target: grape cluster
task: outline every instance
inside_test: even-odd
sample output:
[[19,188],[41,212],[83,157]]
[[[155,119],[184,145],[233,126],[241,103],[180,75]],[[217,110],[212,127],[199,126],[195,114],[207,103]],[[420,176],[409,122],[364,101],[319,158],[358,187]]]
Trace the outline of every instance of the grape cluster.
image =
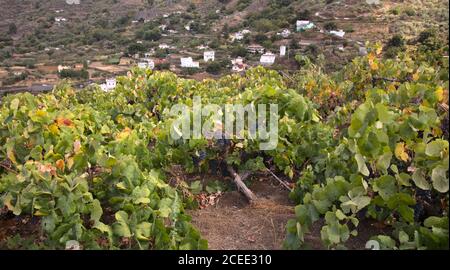
[[192,158],[192,159],[194,166],[198,167],[201,161],[206,159],[207,153],[206,155],[206,151],[202,150],[198,152],[198,155],[194,155]]
[[432,192],[429,190],[416,189],[416,203],[414,206],[414,221],[419,222],[423,221],[423,220],[426,215],[426,211],[425,204],[429,204],[428,205],[432,204],[433,200],[432,199]]

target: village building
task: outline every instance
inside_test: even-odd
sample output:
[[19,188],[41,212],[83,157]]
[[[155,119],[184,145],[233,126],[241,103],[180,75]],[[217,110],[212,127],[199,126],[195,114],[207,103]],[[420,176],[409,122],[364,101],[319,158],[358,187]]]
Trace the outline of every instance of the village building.
[[58,65],[58,69],[57,67],[59,73],[64,70],[66,70],[70,69],[70,66],[68,66]]
[[147,62],[138,62],[138,68],[145,69],[147,68]]
[[211,61],[215,61],[215,51],[205,51],[204,54],[204,61],[206,62]]
[[200,45],[196,47],[197,49],[202,50],[208,49],[209,47],[204,45]]
[[147,57],[140,59],[140,61],[138,62],[138,66],[139,68],[143,68],[147,69],[145,68],[154,69],[155,67],[155,62],[151,59]]
[[193,61],[192,57],[188,57],[184,58],[180,58],[181,66],[181,67],[186,68],[199,68],[199,62],[195,61]]
[[260,62],[262,65],[266,65],[266,66],[274,64],[276,56],[276,55],[270,52],[268,52],[260,56]]
[[288,38],[290,36],[291,32],[290,30],[286,29],[285,29],[281,32],[276,34],[279,35],[280,35],[284,38]]
[[247,66],[244,62],[244,59],[240,57],[237,58],[232,60],[231,59],[232,67],[232,71],[235,72],[241,72],[245,70]]
[[84,69],[84,64],[80,63],[75,64],[73,67],[75,70],[80,70]]
[[305,31],[314,27],[314,24],[311,22],[307,20],[297,20],[296,23],[296,31],[298,32]]
[[231,37],[232,41],[238,40],[242,40],[244,37],[244,36],[241,32],[238,32],[234,33]]
[[263,46],[255,44],[254,44],[247,46],[247,51],[250,53],[254,54],[258,53],[260,54],[264,53],[265,50]]
[[344,37],[345,33],[343,30],[340,30],[338,31],[333,30],[329,32],[331,34],[339,37],[342,38]]
[[100,86],[103,91],[109,91],[115,88],[117,83],[115,78],[108,78],[110,79],[106,79],[106,83],[101,84]]
[[165,43],[161,43],[161,45],[160,43],[158,47],[160,48],[158,49],[168,49],[171,47],[169,45]]
[[67,21],[67,19],[63,17],[56,17],[54,18],[55,22],[63,22]]
[[286,55],[286,53],[287,49],[285,45],[281,45],[283,46],[280,46],[280,56],[282,57]]

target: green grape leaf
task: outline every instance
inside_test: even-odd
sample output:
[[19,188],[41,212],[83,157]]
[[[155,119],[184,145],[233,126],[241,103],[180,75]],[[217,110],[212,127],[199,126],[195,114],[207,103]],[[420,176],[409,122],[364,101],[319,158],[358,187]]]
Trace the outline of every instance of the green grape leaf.
[[356,160],[358,165],[358,170],[361,174],[365,176],[369,176],[370,173],[365,163],[364,157],[360,154],[356,154],[355,157]]
[[442,193],[445,193],[449,191],[449,180],[447,176],[447,173],[448,169],[447,169],[442,166],[438,166],[432,170],[431,179],[432,179],[433,187],[438,191]]

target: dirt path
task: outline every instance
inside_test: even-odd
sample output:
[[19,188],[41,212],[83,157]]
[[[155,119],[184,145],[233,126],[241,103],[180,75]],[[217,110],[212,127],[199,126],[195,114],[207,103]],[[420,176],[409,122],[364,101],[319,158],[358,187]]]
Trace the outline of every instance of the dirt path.
[[[274,179],[265,176],[252,181],[248,186],[258,198],[257,202],[250,204],[242,193],[235,191],[225,192],[218,200],[215,205],[202,209],[188,211],[192,218],[192,222],[200,231],[203,237],[208,240],[210,250],[260,250],[283,249],[283,242],[286,234],[285,227],[288,220],[295,217],[294,210],[295,204],[288,199],[289,192]],[[388,229],[380,229],[375,221],[367,220],[361,220],[358,230],[358,236],[350,238],[345,244],[347,248],[360,250],[365,249],[365,245],[372,235],[390,233]],[[324,220],[318,220],[312,227],[310,233],[305,236],[306,248],[315,250],[326,249],[322,244],[320,231],[324,224]]]
[[208,240],[210,249],[222,250],[233,249],[241,249],[245,250],[254,249],[281,249],[285,234],[285,226],[288,220],[294,217],[294,206],[288,199],[288,191],[273,180],[267,178],[263,178],[255,181],[249,186],[258,198],[258,201],[251,205],[247,201],[245,197],[237,191],[227,192],[221,196],[216,204],[200,210],[191,210],[189,214],[193,217],[193,222],[199,229],[204,237]]

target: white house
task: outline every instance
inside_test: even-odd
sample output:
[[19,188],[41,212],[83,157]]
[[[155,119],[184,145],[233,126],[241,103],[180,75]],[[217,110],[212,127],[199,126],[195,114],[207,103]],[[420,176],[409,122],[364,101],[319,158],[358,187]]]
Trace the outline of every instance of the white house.
[[106,85],[108,89],[114,89],[116,87],[116,83],[117,83],[115,78],[108,78],[110,79],[106,79]]
[[202,45],[200,45],[196,47],[197,49],[202,50],[208,49],[208,46]]
[[154,61],[149,59],[147,60],[145,62],[145,60],[138,62],[138,67],[142,69],[154,69],[155,65]]
[[283,45],[281,46],[280,47],[280,56],[285,56],[286,54],[286,47],[287,46]]
[[238,40],[242,40],[244,38],[244,34],[241,33],[243,32],[237,32],[233,34],[231,38],[232,40],[233,41]]
[[171,47],[169,45],[165,43],[161,43],[161,45],[160,43],[158,47],[160,48],[158,49],[168,49]]
[[244,64],[244,62],[243,58],[239,57],[238,58],[231,60],[232,66],[232,71],[235,72],[241,72],[245,70],[246,66],[246,64]]
[[138,67],[142,69],[146,69],[148,67],[148,63],[146,62],[138,62]]
[[63,17],[55,17],[55,22],[63,22],[67,21],[67,19]]
[[272,53],[268,52],[262,55],[261,54],[260,63],[263,65],[272,65],[275,61],[276,55]]
[[344,37],[345,33],[343,30],[335,31],[333,30],[329,32],[331,34],[339,37],[342,38]]
[[297,20],[296,23],[296,29],[299,33],[299,31],[304,31],[310,29],[312,29],[314,26],[315,25],[311,22],[307,20]]
[[247,51],[253,54],[257,53],[261,54],[264,53],[265,49],[263,46],[256,44],[252,44],[247,47]]
[[110,79],[106,79],[106,83],[101,84],[100,86],[103,91],[109,91],[115,88],[116,86],[116,79],[114,78],[108,78]]
[[180,58],[181,63],[181,67],[188,68],[199,68],[199,62],[193,61],[192,57],[187,57],[185,58]]
[[215,61],[215,51],[205,51],[204,54],[204,61],[206,62],[211,61]]
[[284,38],[288,38],[291,33],[292,32],[288,29],[284,29],[281,33],[277,33],[277,35],[280,35]]
[[58,68],[58,72],[61,72],[62,70],[66,70],[71,68],[68,66],[58,65],[57,70]]
[[154,69],[155,66],[155,62],[151,59],[147,57],[140,59],[140,61],[138,63],[138,67],[141,68],[145,69],[149,68],[150,69]]

